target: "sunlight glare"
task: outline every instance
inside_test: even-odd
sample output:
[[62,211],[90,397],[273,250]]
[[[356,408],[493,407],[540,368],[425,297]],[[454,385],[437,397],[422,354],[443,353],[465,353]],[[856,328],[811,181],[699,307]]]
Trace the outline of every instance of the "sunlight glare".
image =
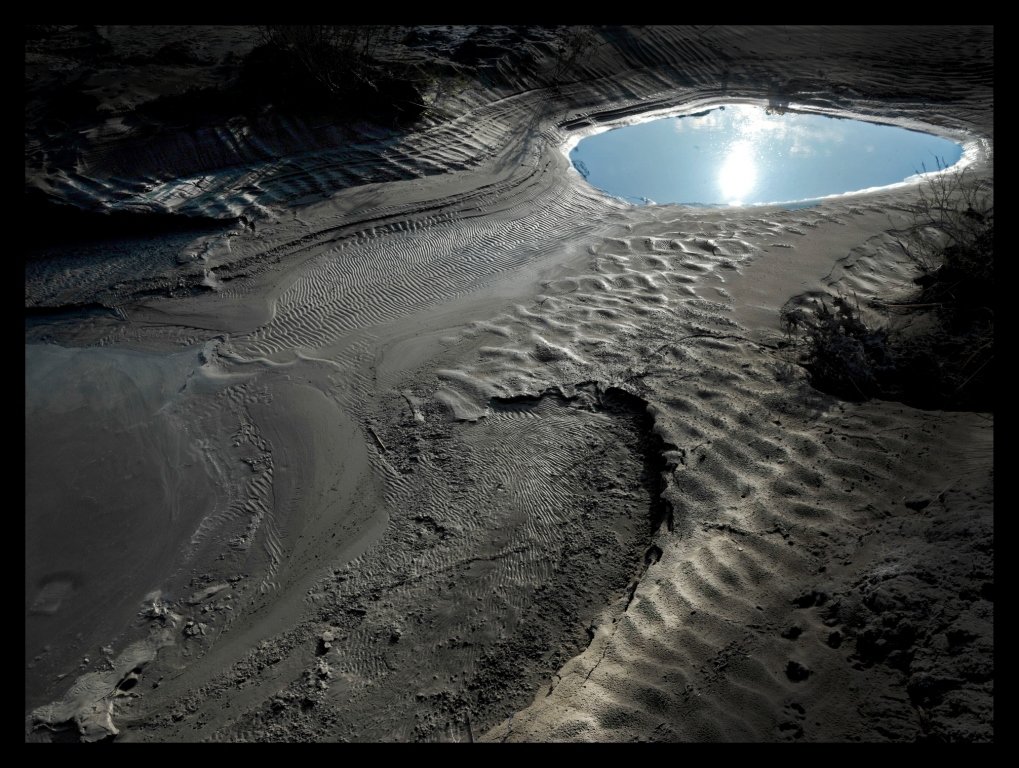
[[751,142],[740,141],[731,145],[718,176],[718,184],[724,198],[731,205],[740,204],[740,200],[753,189],[757,179],[757,169],[754,160]]

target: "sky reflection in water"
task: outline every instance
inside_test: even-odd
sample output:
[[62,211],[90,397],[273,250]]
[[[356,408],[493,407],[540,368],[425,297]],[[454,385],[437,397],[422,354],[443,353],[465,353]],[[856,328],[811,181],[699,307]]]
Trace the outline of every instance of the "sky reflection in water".
[[664,118],[615,129],[583,139],[570,153],[570,159],[590,184],[612,195],[632,202],[710,205],[747,205],[801,201],[900,182],[918,172],[954,164],[961,158],[962,148],[958,143],[925,133],[862,121],[796,113],[768,114],[762,106],[728,105],[693,116]]

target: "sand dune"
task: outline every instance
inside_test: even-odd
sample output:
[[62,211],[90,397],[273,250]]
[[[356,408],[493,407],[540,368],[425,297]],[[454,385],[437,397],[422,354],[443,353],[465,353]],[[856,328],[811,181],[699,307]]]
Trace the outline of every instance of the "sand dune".
[[[224,232],[130,239],[80,252],[55,246],[26,265],[26,372],[27,514],[71,506],[94,478],[43,491],[55,450],[100,421],[144,431],[151,444],[106,437],[112,461],[165,462],[144,519],[122,510],[124,546],[141,537],[129,525],[167,525],[166,557],[120,562],[137,588],[106,609],[75,570],[29,552],[45,535],[27,534],[26,614],[55,626],[71,601],[103,616],[76,645],[54,634],[27,644],[26,732],[32,741],[69,722],[87,736],[127,741],[470,740],[896,741],[993,739],[992,418],[987,414],[928,412],[889,402],[845,403],[810,388],[778,324],[783,305],[826,293],[855,293],[863,305],[907,290],[911,276],[887,232],[917,194],[915,186],[829,200],[809,209],[632,207],[591,189],[569,165],[565,149],[588,129],[653,111],[694,110],[722,97],[882,118],[909,127],[929,125],[968,142],[969,173],[992,182],[992,33],[984,28],[609,28],[565,84],[545,88],[540,75],[553,52],[545,35],[525,37],[516,67],[501,59],[406,132],[285,122],[161,134],[154,142],[92,135],[74,172],[27,145],[26,181],[74,203],[224,217]],[[43,388],[47,359],[89,359],[104,397],[52,426],[75,376]]]

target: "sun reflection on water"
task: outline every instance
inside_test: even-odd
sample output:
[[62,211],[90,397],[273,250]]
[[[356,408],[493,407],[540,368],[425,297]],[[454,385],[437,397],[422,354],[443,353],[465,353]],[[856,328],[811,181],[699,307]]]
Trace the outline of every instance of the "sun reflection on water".
[[624,199],[645,204],[716,205],[736,206],[804,202],[899,183],[913,177],[935,157],[947,167],[956,162],[963,152],[960,144],[939,136],[848,118],[836,119],[829,116],[792,111],[770,112],[759,104],[727,104],[692,114],[646,121],[586,138],[571,151],[571,158],[590,185]]
[[757,180],[757,168],[754,158],[754,148],[752,142],[745,140],[741,140],[733,143],[729,148],[718,175],[718,185],[724,199],[731,205],[740,205],[743,197],[753,190]]

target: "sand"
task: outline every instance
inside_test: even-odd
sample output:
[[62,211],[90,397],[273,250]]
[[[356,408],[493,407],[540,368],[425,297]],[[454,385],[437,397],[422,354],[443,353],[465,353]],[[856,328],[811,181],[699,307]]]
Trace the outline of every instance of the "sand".
[[[584,132],[646,114],[695,112],[716,101],[748,101],[926,128],[966,143],[967,174],[993,182],[993,34],[989,28],[604,27],[587,55],[553,88],[554,38],[548,29],[434,28],[399,55],[464,76],[409,128],[273,115],[210,126],[150,121],[144,136],[131,120],[148,98],[223,78],[258,40],[251,28],[66,29],[26,44],[26,186],[85,208],[143,212],[155,223],[190,215],[195,226],[45,241],[26,262],[26,741],[993,741],[993,415],[923,411],[893,402],[847,403],[811,388],[779,324],[779,309],[797,296],[855,292],[860,302],[906,296],[913,274],[887,235],[918,195],[915,185],[828,200],[809,209],[633,207],[586,186],[565,153]],[[68,126],[45,116],[46,95],[66,86],[70,72],[101,107],[81,120],[73,161],[65,150]],[[145,36],[192,43],[147,59]]]

